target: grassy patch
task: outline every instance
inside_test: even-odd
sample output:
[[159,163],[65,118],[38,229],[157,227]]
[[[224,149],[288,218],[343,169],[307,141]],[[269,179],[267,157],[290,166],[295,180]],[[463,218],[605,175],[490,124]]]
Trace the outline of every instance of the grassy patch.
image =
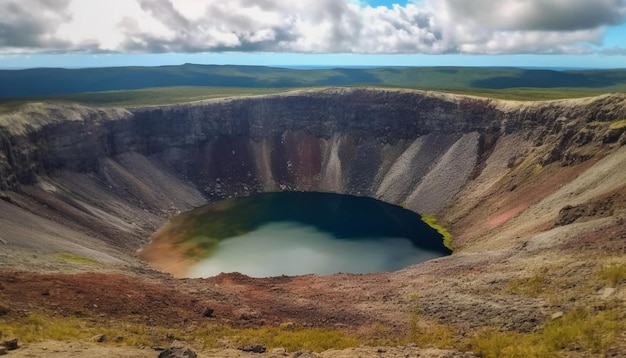
[[103,106],[126,107],[152,105],[172,104],[219,98],[268,94],[277,93],[286,91],[286,89],[276,88],[245,88],[223,87],[186,87],[179,87],[150,88],[135,90],[124,90],[49,96],[44,99],[50,99],[76,102],[94,106]]
[[575,350],[582,348],[589,350],[594,353],[601,353],[613,344],[617,335],[626,329],[626,325],[617,310],[602,311],[598,313],[594,313],[590,309],[582,308],[577,308],[567,314],[561,319],[550,322],[544,328],[542,334],[543,342],[548,348],[556,350],[566,349]]
[[5,101],[0,100],[0,114],[9,113],[17,110],[21,106],[25,103],[28,101],[15,100],[15,101],[11,100]]
[[51,340],[60,341],[88,341],[96,335],[104,334],[108,343],[114,343],[118,345],[134,346],[149,345],[163,345],[168,344],[168,337],[172,337],[171,330],[161,327],[149,327],[144,325],[109,321],[96,323],[96,319],[87,319],[83,317],[67,316],[53,316],[42,313],[32,313],[27,316],[4,322],[0,320],[0,332],[7,337],[18,337],[20,341],[25,343]]
[[622,264],[611,264],[602,266],[599,271],[599,275],[601,279],[609,284],[613,287],[622,282],[626,279],[626,264],[620,263]]
[[[173,87],[161,87],[130,90],[116,90],[110,91],[28,97],[4,100],[0,100],[0,113],[10,112],[24,103],[35,101],[45,101],[50,100],[75,102],[92,106],[115,107],[127,107],[174,104],[219,98],[272,94],[285,92],[300,89],[310,89],[316,87],[266,88],[244,87],[228,87],[177,86]],[[522,88],[495,90],[475,88],[457,88],[408,86],[398,86],[381,84],[372,88],[389,88],[393,89],[402,88],[438,91],[453,94],[457,94],[505,100],[533,101],[578,98],[595,96],[606,93],[598,90]]]
[[613,345],[616,337],[623,333],[626,328],[623,315],[617,310],[610,310],[598,312],[594,312],[586,308],[578,308],[573,310],[560,319],[549,322],[539,332],[531,333],[502,332],[491,329],[486,329],[478,333],[471,339],[469,349],[485,358],[496,357],[506,358],[511,357],[559,357],[568,351],[585,351],[600,355]]
[[459,344],[458,340],[451,328],[437,323],[423,320],[421,316],[421,312],[418,301],[418,296],[416,295],[411,298],[414,304],[411,314],[411,324],[409,334],[408,341],[416,344],[420,347],[435,346],[443,349],[455,347]]
[[410,337],[406,335],[398,334],[397,330],[395,330],[379,322],[376,322],[369,326],[360,328],[359,337],[362,343],[371,346],[400,346],[410,344]]
[[[543,101],[548,100],[571,99],[597,96],[607,92],[611,92],[612,90],[583,89],[567,88],[519,88],[497,89],[469,88],[447,89],[441,89],[433,88],[433,90],[439,90],[443,92],[498,99],[502,100],[525,101]],[[617,88],[614,92],[620,92]]]
[[452,244],[452,235],[447,229],[437,222],[435,215],[429,214],[421,214],[422,221],[429,225],[432,228],[438,232],[443,238],[443,245],[452,251],[454,251]]
[[536,274],[532,276],[527,278],[511,280],[508,285],[508,291],[515,294],[527,295],[533,297],[537,297],[545,292],[548,282],[544,275],[540,274]]
[[359,340],[349,336],[342,331],[316,328],[312,329],[305,329],[297,328],[293,330],[286,328],[271,326],[257,329],[248,329],[237,331],[233,331],[233,336],[229,337],[238,345],[257,344],[262,344],[270,349],[275,348],[285,348],[289,351],[307,350],[317,352],[321,352],[332,348],[337,349],[342,349],[359,346]]
[[86,257],[71,253],[61,253],[57,255],[57,259],[60,261],[68,263],[87,265],[98,265],[102,264],[99,261]]
[[7,83],[0,91],[0,113],[9,110],[17,103],[28,101],[54,100],[71,101],[98,106],[138,106],[180,103],[211,98],[276,93],[291,89],[348,86],[420,89],[508,100],[531,101],[588,97],[617,92],[626,92],[626,70],[568,71],[527,70],[511,68],[430,67],[392,67],[361,69],[355,68],[312,69],[302,70],[253,66],[222,66],[186,64],[179,66],[92,68],[84,69],[34,69],[18,71],[0,71],[0,83]]
[[82,322],[76,319],[71,319],[55,317],[49,317],[39,314],[31,314],[15,322],[5,323],[0,320],[0,331],[4,337],[18,337],[21,342],[33,342],[47,340],[52,340],[65,341],[79,339],[86,339],[89,331],[84,329]]
[[124,322],[107,321],[86,317],[61,317],[38,313],[32,313],[27,316],[11,320],[0,320],[0,337],[17,337],[24,343],[50,340],[61,341],[88,341],[96,335],[103,334],[107,337],[105,343],[128,346],[166,346],[174,340],[179,340],[200,348],[219,348],[226,342],[231,345],[263,344],[270,349],[281,347],[290,351],[307,350],[318,352],[333,348],[341,349],[358,346],[359,340],[340,330],[313,328],[269,326],[251,329],[238,329],[225,325],[207,322],[185,327],[163,327]]
[[610,129],[620,129],[626,127],[626,119],[622,119],[622,120],[617,121],[610,124]]
[[482,357],[487,358],[496,358],[549,357],[558,357],[555,351],[551,351],[541,344],[541,336],[534,334],[521,334],[513,332],[500,332],[493,329],[485,329],[472,338],[470,344],[470,350]]

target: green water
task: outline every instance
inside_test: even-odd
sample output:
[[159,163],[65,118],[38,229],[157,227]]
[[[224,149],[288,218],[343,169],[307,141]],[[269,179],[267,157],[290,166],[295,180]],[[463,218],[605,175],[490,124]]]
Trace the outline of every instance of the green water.
[[187,250],[186,255],[199,255],[202,259],[190,270],[189,277],[208,277],[224,272],[239,272],[255,277],[316,273],[322,275],[343,272],[359,273],[398,270],[410,265],[450,254],[450,250],[444,247],[441,235],[421,220],[420,215],[405,209],[369,198],[326,193],[296,192],[261,193],[250,197],[227,200],[199,208],[175,218],[170,225],[169,233],[176,232],[179,243],[193,243],[193,248]]

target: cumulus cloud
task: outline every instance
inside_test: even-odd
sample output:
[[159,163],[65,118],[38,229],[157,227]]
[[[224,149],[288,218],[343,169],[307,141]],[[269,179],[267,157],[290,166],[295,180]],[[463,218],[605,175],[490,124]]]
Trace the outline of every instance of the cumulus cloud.
[[233,0],[227,1],[161,0],[4,0],[0,6],[3,16],[0,20],[0,52],[40,52],[59,51],[156,53],[161,52],[180,52],[185,53],[230,51],[253,52],[346,53],[463,53],[486,54],[522,53],[587,53],[595,51],[594,46],[600,45],[607,26],[623,23],[626,19],[626,0],[424,0],[391,7],[372,7],[360,0]]
[[615,25],[623,22],[626,15],[626,2],[622,0],[474,0],[470,1],[462,0],[444,0],[439,2],[452,19],[462,24],[474,27],[481,27],[498,31],[570,31],[594,29],[606,25]]
[[70,0],[3,0],[0,5],[0,49],[10,52],[23,50],[52,49],[59,47],[66,47],[71,44],[51,35],[60,24],[71,20],[71,15],[67,10]]
[[456,47],[457,52],[494,54],[501,53],[562,53],[579,54],[592,52],[592,45],[600,45],[607,26],[623,23],[626,19],[626,0],[475,0],[471,1],[459,0],[440,0],[436,4],[437,13],[441,14],[442,27],[448,41]]

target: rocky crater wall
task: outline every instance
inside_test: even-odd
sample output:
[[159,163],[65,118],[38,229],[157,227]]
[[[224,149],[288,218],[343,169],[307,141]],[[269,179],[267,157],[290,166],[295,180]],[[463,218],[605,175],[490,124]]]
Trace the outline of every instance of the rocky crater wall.
[[[459,201],[459,194],[477,179],[497,157],[499,175],[503,175],[532,155],[538,165],[576,165],[625,143],[624,127],[609,125],[626,118],[626,95],[607,95],[588,99],[521,103],[417,91],[349,88],[336,88],[293,92],[277,95],[213,100],[187,104],[123,109],[100,109],[65,103],[36,103],[24,105],[17,111],[0,115],[0,186],[6,201],[37,214],[48,211],[52,220],[74,223],[76,230],[102,237],[117,245],[131,236],[129,247],[136,247],[167,217],[207,201],[264,191],[287,190],[317,190],[370,196],[420,212],[438,213]],[[517,138],[518,147],[502,146],[507,139]]]

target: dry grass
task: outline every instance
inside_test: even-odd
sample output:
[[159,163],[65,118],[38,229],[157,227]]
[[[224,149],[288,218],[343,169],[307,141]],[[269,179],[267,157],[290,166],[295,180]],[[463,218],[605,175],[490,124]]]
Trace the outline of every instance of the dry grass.
[[626,127],[626,119],[622,119],[622,120],[617,121],[610,124],[610,129],[620,129]]
[[359,346],[359,340],[341,331],[336,330],[316,328],[310,329],[296,328],[294,329],[272,326],[257,329],[233,330],[230,337],[238,346],[250,344],[262,344],[270,349],[273,348],[285,348],[289,351],[307,350],[317,352],[319,352],[330,349],[342,349]]
[[621,263],[619,264],[614,263],[614,264],[605,265],[600,268],[599,273],[600,279],[606,282],[614,287],[622,282],[626,279],[626,264]]
[[548,284],[548,282],[544,274],[537,273],[532,276],[525,278],[511,280],[508,285],[508,291],[515,294],[525,295],[533,297],[538,297],[545,292]]
[[84,317],[64,317],[52,316],[42,313],[32,313],[21,318],[9,320],[0,320],[0,337],[19,337],[20,341],[25,343],[51,340],[60,341],[88,341],[97,335],[106,335],[106,343],[124,346],[165,346],[176,340],[186,342],[196,347],[209,348],[219,348],[225,345],[240,346],[251,344],[262,344],[269,348],[285,348],[291,351],[306,350],[318,352],[333,348],[340,349],[355,347],[360,343],[358,339],[341,330],[317,328],[310,329],[296,326],[267,326],[259,328],[239,329],[222,324],[207,322],[185,327],[165,327],[113,321],[100,321],[96,318]]
[[587,308],[576,308],[561,318],[547,323],[540,332],[530,333],[501,332],[490,329],[485,329],[472,338],[468,348],[483,357],[513,358],[522,357],[559,357],[570,352],[584,351],[593,353],[595,355],[602,354],[615,343],[616,337],[623,333],[626,328],[623,315],[619,310],[610,310],[595,312]]

